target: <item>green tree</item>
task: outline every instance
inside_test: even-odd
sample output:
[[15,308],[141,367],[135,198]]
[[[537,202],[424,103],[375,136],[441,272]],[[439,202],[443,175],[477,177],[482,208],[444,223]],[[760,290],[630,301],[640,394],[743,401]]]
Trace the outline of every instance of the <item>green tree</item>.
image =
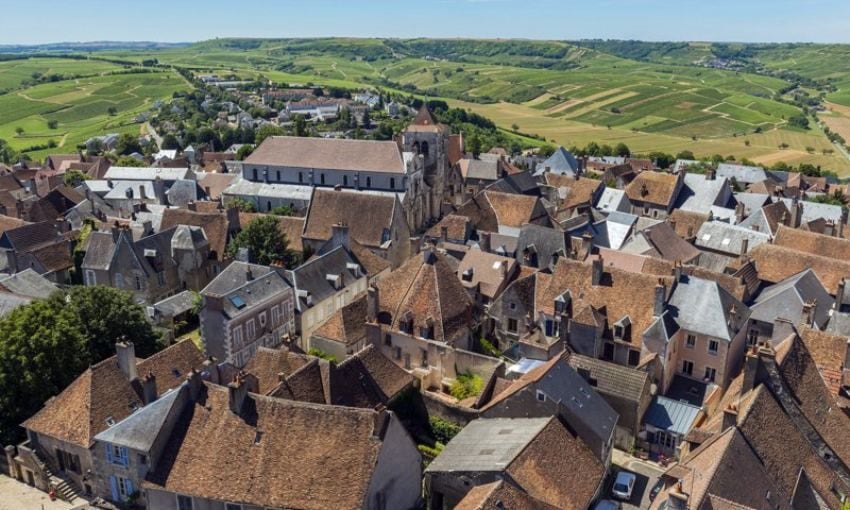
[[0,163],[11,164],[17,161],[18,154],[4,139],[0,139]]
[[270,212],[270,214],[278,216],[293,216],[294,213],[291,207],[283,205],[273,208]]
[[247,248],[251,251],[252,260],[256,260],[258,264],[269,265],[274,262],[283,262],[287,267],[291,267],[297,258],[288,248],[288,241],[280,229],[277,219],[273,216],[263,216],[249,223],[236,237],[230,244],[227,251],[229,255],[235,256],[241,248]]
[[366,109],[363,114],[362,121],[362,125],[365,129],[369,129],[372,127],[372,123],[370,114],[368,109]]
[[130,156],[123,156],[118,158],[115,162],[114,166],[125,167],[148,167],[147,162],[135,158]]
[[242,161],[246,159],[253,152],[254,148],[251,144],[243,144],[238,150],[236,154],[236,160]]
[[124,133],[119,136],[116,144],[115,153],[119,155],[128,155],[137,152],[141,153],[142,149],[137,137],[138,136],[128,133]]
[[628,146],[624,143],[618,143],[614,149],[614,155],[621,157],[631,157],[631,152]]
[[0,411],[0,440],[4,444],[10,444],[20,439],[21,434],[19,424],[39,410],[44,402],[64,389],[93,362],[84,337],[73,311],[69,308],[56,306],[45,300],[37,300],[30,304],[17,308],[0,321]]
[[230,199],[225,202],[225,208],[235,208],[242,212],[249,213],[256,212],[256,208],[254,204],[244,199],[238,197]]
[[78,170],[72,169],[63,174],[63,182],[65,186],[72,187],[76,187],[81,185],[83,181],[91,179],[89,175],[82,172]]
[[298,137],[305,137],[309,136],[306,120],[303,115],[296,115],[293,119],[294,131],[294,135]]
[[116,107],[112,106],[110,106],[107,110],[109,116],[114,116],[116,115],[118,111]]
[[553,154],[558,149],[553,145],[548,143],[541,146],[538,150],[538,154],[539,156],[547,158]]
[[472,153],[473,157],[477,159],[480,154],[482,149],[482,143],[480,138],[477,133],[470,136],[467,140],[467,148],[468,152]]
[[15,128],[15,131],[18,136],[19,136],[23,135],[24,131],[24,128],[19,126]]
[[155,333],[151,324],[147,319],[143,308],[134,302],[132,295],[128,292],[106,286],[76,286],[66,293],[56,293],[48,300],[56,309],[67,308],[73,312],[78,326],[86,339],[90,359],[99,360],[107,358],[115,352],[115,343],[124,339],[134,343],[137,356],[145,358],[155,353],[158,349],[159,336]]
[[165,135],[162,139],[161,150],[179,150],[180,146],[179,142],[174,135],[169,133]]
[[273,136],[280,136],[284,134],[283,129],[279,127],[272,124],[265,124],[256,130],[255,137],[255,143],[258,145],[262,143],[266,138]]
[[685,150],[680,152],[676,155],[676,159],[689,160],[696,160],[695,156],[693,152],[688,150]]
[[58,120],[54,119],[50,119],[52,120],[48,120],[47,125],[49,129],[57,129],[58,127]]

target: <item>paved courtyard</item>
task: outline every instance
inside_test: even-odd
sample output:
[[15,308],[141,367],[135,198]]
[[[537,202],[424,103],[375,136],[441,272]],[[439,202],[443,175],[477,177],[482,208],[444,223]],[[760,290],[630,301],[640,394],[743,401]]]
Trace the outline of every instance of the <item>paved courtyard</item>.
[[[636,474],[636,482],[633,493],[633,497],[630,501],[621,503],[623,510],[629,510],[648,509],[651,503],[649,499],[651,488],[654,486],[665,469],[655,463],[643,461],[618,450],[614,450],[612,462],[616,471],[624,470]],[[605,498],[611,498],[611,485],[616,474],[610,477],[606,489]]]
[[86,502],[81,499],[74,505],[59,500],[55,501],[51,501],[47,494],[35,488],[31,487],[5,475],[0,475],[0,510],[70,510]]

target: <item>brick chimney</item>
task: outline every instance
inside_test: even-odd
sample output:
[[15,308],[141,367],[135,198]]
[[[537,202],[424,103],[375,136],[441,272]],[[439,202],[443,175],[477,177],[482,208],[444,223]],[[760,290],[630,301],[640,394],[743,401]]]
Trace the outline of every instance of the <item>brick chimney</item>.
[[601,256],[592,259],[592,285],[597,286],[601,285],[603,273],[604,273],[604,265],[603,260]]
[[190,211],[195,212],[197,211],[197,207],[195,201],[191,200],[187,203],[187,209]]
[[372,323],[377,322],[377,317],[380,307],[380,299],[379,288],[374,285],[368,288],[367,293],[367,320]]
[[197,401],[199,397],[201,389],[203,388],[203,380],[200,372],[194,369],[193,368],[187,377],[186,381],[189,392],[190,399],[193,401]]
[[143,399],[145,405],[149,404],[154,401],[158,398],[158,394],[156,382],[156,379],[152,371],[149,371],[141,380],[142,387],[143,391]]
[[135,352],[133,343],[128,341],[122,341],[115,344],[118,365],[129,381],[131,381],[137,378],[137,373]]
[[834,303],[833,307],[836,311],[840,311],[844,303],[844,299],[846,287],[846,279],[842,278],[839,282],[837,286],[836,294]]
[[722,425],[722,432],[729,428],[737,425],[737,421],[738,415],[736,406],[730,404],[727,408],[723,410]]
[[242,408],[245,400],[248,394],[248,383],[244,372],[240,372],[235,376],[233,381],[227,385],[229,396],[229,407],[231,411],[236,414],[240,414]]

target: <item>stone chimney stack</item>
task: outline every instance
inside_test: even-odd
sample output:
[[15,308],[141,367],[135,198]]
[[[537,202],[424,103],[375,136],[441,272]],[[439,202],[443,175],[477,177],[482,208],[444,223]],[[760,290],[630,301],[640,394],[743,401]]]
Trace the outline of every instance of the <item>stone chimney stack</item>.
[[734,405],[730,405],[723,411],[722,426],[722,432],[729,428],[737,425],[737,418],[738,416],[737,409]]
[[735,214],[736,224],[740,223],[744,220],[745,212],[745,207],[744,203],[740,202],[739,201],[736,205],[735,210]]
[[844,299],[846,287],[846,279],[842,278],[838,284],[836,293],[835,300],[833,307],[836,311],[840,311],[844,303]]
[[749,250],[749,240],[748,238],[744,238],[741,240],[741,244],[740,255],[743,256],[747,254]]
[[803,321],[805,325],[810,327],[814,327],[815,317],[815,312],[817,304],[817,300],[812,300],[814,301],[804,303],[802,310],[801,321]]
[[799,199],[795,197],[792,201],[791,212],[791,222],[790,227],[797,228],[801,225],[802,219],[803,208],[803,204],[801,204]]
[[604,265],[603,260],[601,256],[593,259],[592,264],[592,285],[597,286],[601,285],[603,273],[604,273]]
[[143,396],[144,404],[147,405],[154,401],[158,398],[158,394],[156,382],[156,379],[152,371],[148,371],[150,372],[141,379],[143,391]]
[[133,343],[128,341],[122,341],[115,344],[118,365],[129,381],[131,381],[137,378],[137,372],[135,352]]
[[654,309],[654,314],[657,318],[662,315],[664,311],[666,292],[666,288],[664,284],[662,279],[659,279],[658,283],[655,288]]
[[120,226],[117,220],[113,224],[111,228],[111,232],[113,240],[113,242],[117,243],[119,238],[120,232]]
[[188,376],[186,381],[189,391],[189,395],[192,401],[197,401],[199,397],[200,392],[203,386],[203,380],[200,372],[194,369],[192,369]]
[[380,307],[380,298],[378,286],[373,285],[368,288],[367,293],[367,320],[371,323],[376,323]]
[[245,400],[248,394],[248,383],[244,372],[240,372],[235,376],[233,381],[228,384],[229,402],[229,409],[235,414],[240,414]]
[[341,246],[350,251],[350,241],[349,226],[342,222],[332,225],[332,246],[337,247]]

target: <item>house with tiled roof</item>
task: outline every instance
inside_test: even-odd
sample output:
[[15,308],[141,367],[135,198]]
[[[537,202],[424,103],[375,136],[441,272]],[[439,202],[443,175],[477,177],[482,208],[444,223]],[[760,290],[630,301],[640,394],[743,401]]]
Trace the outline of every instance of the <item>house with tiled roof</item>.
[[392,268],[398,268],[410,255],[410,230],[401,203],[396,197],[344,190],[332,190],[316,189],[313,193],[307,213],[302,238],[304,246],[308,246],[315,251],[319,251],[326,242],[332,238],[334,225],[347,224],[351,240],[361,245],[376,255],[388,261]]
[[492,300],[499,296],[504,289],[514,278],[518,272],[519,264],[512,258],[485,252],[479,248],[474,247],[465,254],[458,267],[457,273],[462,285],[466,288],[474,302],[480,307],[487,307]]
[[508,480],[501,480],[492,483],[477,486],[470,490],[464,498],[455,506],[455,510],[496,510],[502,507],[518,510],[556,510],[557,508],[531,496]]
[[387,411],[299,402],[253,394],[250,377],[238,377],[225,387],[203,382],[197,376],[187,381],[188,403],[176,414],[172,432],[164,436],[163,455],[148,473],[142,485],[149,507],[166,510],[215,507],[294,508],[317,510],[329,508],[414,508],[420,500],[421,458],[414,444],[395,415]]
[[46,221],[38,223],[28,223],[3,231],[0,235],[0,272],[11,274],[17,273],[31,268],[55,283],[64,284],[70,282],[70,271],[74,264],[72,254],[73,244],[68,235],[67,226],[63,221],[59,226],[53,221]]
[[425,489],[430,509],[454,508],[479,486],[489,485],[500,480],[508,480],[530,497],[557,508],[571,510],[584,510],[600,494],[605,473],[605,466],[578,436],[556,416],[545,418],[499,418],[474,420],[456,435],[425,470]]
[[684,186],[684,173],[670,174],[653,171],[643,171],[625,187],[625,193],[631,203],[631,214],[659,219],[665,219],[673,209]]
[[[79,492],[123,502],[112,498],[111,481],[101,467],[99,458],[106,457],[107,447],[98,443],[97,436],[133,418],[135,414],[179,387],[192,370],[202,368],[206,357],[187,339],[143,360],[136,358],[133,343],[116,343],[116,355],[90,367],[58,395],[47,402],[41,410],[22,424],[27,432],[27,441],[17,447],[18,472],[23,480],[34,480],[39,487],[47,490],[48,475],[44,470],[44,464],[54,473],[73,483]],[[117,457],[110,457],[112,466],[127,459],[126,450],[121,450]],[[140,487],[137,476],[135,487]]]
[[366,329],[367,315],[367,301],[365,293],[353,301],[343,306],[337,310],[317,328],[312,331],[309,341],[310,346],[339,360],[344,359],[367,346],[367,333]]
[[812,269],[807,269],[782,281],[764,288],[751,305],[751,324],[749,328],[748,340],[751,345],[774,341],[779,342],[785,338],[774,338],[774,325],[777,320],[784,320],[796,325],[803,324],[823,330],[830,318],[834,301]]
[[218,274],[200,293],[203,300],[200,315],[200,330],[207,355],[215,357],[219,362],[227,362],[240,368],[247,364],[260,347],[275,347],[292,340],[295,334],[295,293],[291,284],[273,268],[244,262],[236,261]]
[[850,275],[850,262],[845,258],[834,258],[818,254],[809,253],[785,246],[764,243],[749,251],[749,258],[757,272],[758,280],[766,284],[776,284],[794,275],[809,269],[813,271],[830,295],[835,296],[839,289],[839,283]]
[[552,173],[574,177],[582,172],[582,166],[577,158],[563,147],[559,147],[551,156],[544,161],[537,164],[534,174],[540,176],[546,173]]
[[206,212],[199,211],[195,203],[189,203],[186,208],[165,208],[162,213],[159,229],[164,230],[179,225],[183,225],[202,228],[209,242],[211,255],[220,262],[227,261],[226,249],[227,245],[238,233],[241,229],[240,217],[238,209],[230,208]]
[[551,173],[547,173],[543,175],[545,185],[552,188],[552,198],[557,207],[555,218],[559,221],[563,221],[572,217],[577,210],[588,209],[599,200],[606,188],[601,180],[585,177],[572,177]]

